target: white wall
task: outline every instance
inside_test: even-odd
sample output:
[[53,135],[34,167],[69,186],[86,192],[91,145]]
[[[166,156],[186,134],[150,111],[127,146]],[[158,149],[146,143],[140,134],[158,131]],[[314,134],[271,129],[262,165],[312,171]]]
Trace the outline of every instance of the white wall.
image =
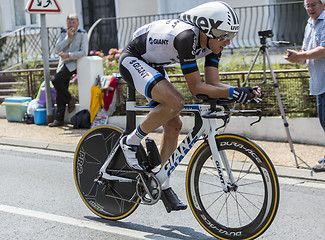
[[70,13],[74,13],[75,12],[74,5],[74,1],[58,0],[56,0],[61,10],[61,13],[57,14],[57,13],[50,14],[46,14],[46,19],[47,27],[66,27],[66,18]]
[[135,16],[148,15],[157,14],[158,12],[158,7],[157,0],[142,0],[138,1],[130,0],[117,0],[115,1],[116,9],[116,13],[117,17],[126,17]]
[[61,10],[61,13],[57,14],[47,14],[46,17],[47,26],[50,27],[66,27],[66,20],[67,16],[71,13],[75,13],[78,14],[79,20],[79,27],[83,29],[82,10],[82,5],[81,0],[65,1],[67,0],[56,0]]
[[[256,117],[231,117],[231,120],[225,132],[228,133],[235,133],[256,140],[271,141],[288,142],[288,140],[281,117],[263,117],[261,122],[251,126],[249,124],[256,120]],[[294,143],[325,146],[325,135],[318,118],[297,118],[293,119],[287,119],[289,124],[289,129],[293,143]],[[108,123],[125,129],[125,116],[111,116]],[[194,121],[192,117],[182,117],[183,124],[182,133],[187,133],[193,126]],[[71,117],[80,110],[85,109],[78,104],[75,110],[70,114],[66,112],[65,117],[65,122],[70,122]],[[0,118],[6,118],[6,113],[5,106],[0,105]],[[144,119],[144,115],[137,117],[137,124],[141,123]],[[162,128],[158,128],[158,132],[162,130]]]
[[[4,33],[3,24],[2,24],[4,21],[3,13],[2,15],[1,13],[3,10],[2,11],[3,6],[1,3],[0,6],[0,35],[3,31]],[[0,0],[1,1],[3,0]]]
[[[239,0],[223,0],[226,2],[234,8],[238,7],[251,6],[260,5],[269,4],[270,0],[251,0],[247,1]],[[277,0],[273,0],[275,1]]]
[[[81,0],[68,1],[62,0],[55,0],[61,9],[61,13],[50,13],[46,14],[46,22],[48,27],[66,27],[66,18],[68,14],[72,13],[76,13],[79,15],[80,27],[83,28],[82,13],[82,7]],[[0,35],[4,35],[17,29],[18,27],[15,26],[15,12],[14,5],[12,0],[0,0]],[[37,24],[32,26],[40,27],[40,14],[34,14],[37,15]],[[26,12],[27,16],[30,14]],[[28,1],[26,0],[26,6]]]
[[[184,1],[166,0],[158,0],[158,12],[162,14],[163,13],[176,13],[185,11],[190,9],[201,4],[212,1],[210,0],[188,0]],[[267,0],[252,0],[248,1],[236,0],[222,0],[227,3],[234,8],[237,7],[247,6],[249,4],[250,6],[257,5],[265,4],[269,1]]]
[[[283,142],[288,142],[288,138],[286,134],[286,130],[283,124],[283,121],[281,117],[265,117],[258,123],[252,126],[249,125],[258,118],[254,117],[236,117],[232,116],[229,124],[224,132],[227,133],[234,133],[256,140]],[[291,141],[294,143],[325,146],[325,135],[318,118],[297,118],[293,119],[287,119],[289,126],[288,128],[291,135]],[[181,133],[188,133],[191,129],[193,127],[194,121],[193,117],[182,117],[183,126]],[[115,125],[124,129],[125,127],[125,116],[114,116],[109,118],[108,123]],[[145,116],[137,116],[137,124],[140,124],[144,120]],[[162,131],[161,126],[157,131]],[[223,133],[223,129],[221,129],[219,133]]]
[[10,1],[12,0],[0,0],[1,10],[0,15],[1,13],[1,21],[0,23],[2,31],[0,33],[1,33],[5,32],[9,30],[13,30],[14,24],[14,14],[13,3]]
[[102,58],[101,58],[97,56],[86,56],[88,57],[83,57],[79,59],[77,63],[78,85],[79,100],[80,110],[85,109],[90,109],[91,93],[91,89],[94,84],[97,77],[97,76],[101,77],[105,74],[103,74],[103,69]]
[[[173,13],[185,11],[198,5],[209,1],[211,0],[182,0],[178,1],[170,0],[142,0],[138,1],[130,0],[115,0],[116,10],[117,17],[123,17],[155,14],[168,13]],[[80,27],[83,28],[82,13],[82,0],[75,0],[71,1],[61,0],[56,0],[62,12],[58,14],[56,13],[52,13],[46,14],[47,27],[66,27],[66,16],[70,13],[77,13],[80,17]],[[13,0],[0,0],[0,34],[7,32],[15,31],[14,20]],[[236,0],[223,0],[228,3],[233,7],[239,7],[265,4],[274,2],[276,0],[252,0],[248,1]],[[39,13],[38,16],[38,26],[40,26],[40,22]]]

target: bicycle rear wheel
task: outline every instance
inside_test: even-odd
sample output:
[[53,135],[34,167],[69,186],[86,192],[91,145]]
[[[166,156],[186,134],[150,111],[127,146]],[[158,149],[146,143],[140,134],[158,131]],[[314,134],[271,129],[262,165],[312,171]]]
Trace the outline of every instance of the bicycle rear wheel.
[[261,235],[271,224],[277,212],[279,201],[279,184],[275,170],[269,158],[261,148],[246,138],[236,135],[230,134],[217,135],[216,138],[219,154],[222,158],[227,158],[236,183],[230,186],[230,181],[225,170],[223,171],[225,175],[224,181],[228,184],[228,190],[222,189],[220,178],[212,156],[209,144],[205,142],[200,145],[193,155],[188,167],[186,181],[187,196],[191,210],[202,227],[212,235],[220,239],[253,239]]
[[[113,220],[118,220],[129,216],[138,207],[139,199],[135,192],[136,181],[130,182],[108,181],[101,185],[95,183],[94,181],[98,176],[99,171],[111,151],[118,142],[119,138],[122,134],[122,130],[118,128],[110,126],[99,126],[88,131],[79,142],[74,157],[74,172],[75,184],[82,199],[88,208],[97,215],[103,218]],[[126,165],[124,156],[119,148],[107,169],[107,173],[128,178],[135,179],[137,174],[131,171]]]

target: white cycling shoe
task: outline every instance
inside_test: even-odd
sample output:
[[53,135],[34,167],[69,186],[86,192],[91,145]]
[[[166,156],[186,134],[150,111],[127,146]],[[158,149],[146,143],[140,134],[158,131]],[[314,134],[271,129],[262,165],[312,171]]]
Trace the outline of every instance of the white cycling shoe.
[[119,143],[122,150],[124,154],[126,161],[127,165],[132,169],[138,171],[144,171],[144,169],[139,165],[137,157],[136,157],[138,146],[132,145],[127,145],[126,142],[126,137],[128,136],[123,136],[125,137],[122,137]]

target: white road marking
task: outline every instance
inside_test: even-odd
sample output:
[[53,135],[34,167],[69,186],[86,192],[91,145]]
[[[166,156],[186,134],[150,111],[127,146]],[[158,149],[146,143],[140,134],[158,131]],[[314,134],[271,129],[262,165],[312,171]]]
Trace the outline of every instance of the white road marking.
[[[143,232],[139,231],[111,226],[103,223],[87,221],[58,215],[43,212],[26,209],[5,205],[0,204],[0,211],[14,214],[37,218],[57,222],[74,226],[84,228],[106,232],[119,235],[124,236],[140,239],[152,239],[152,233]],[[155,236],[154,239],[164,239],[177,240],[174,238],[170,238],[162,236]],[[149,234],[148,238],[145,236]]]

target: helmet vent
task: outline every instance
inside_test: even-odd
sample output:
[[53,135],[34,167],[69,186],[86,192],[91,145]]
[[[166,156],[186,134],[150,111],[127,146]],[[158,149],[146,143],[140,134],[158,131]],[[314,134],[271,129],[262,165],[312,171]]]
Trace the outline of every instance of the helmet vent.
[[231,25],[231,16],[229,12],[227,12],[228,14],[228,22],[227,20],[228,25]]

